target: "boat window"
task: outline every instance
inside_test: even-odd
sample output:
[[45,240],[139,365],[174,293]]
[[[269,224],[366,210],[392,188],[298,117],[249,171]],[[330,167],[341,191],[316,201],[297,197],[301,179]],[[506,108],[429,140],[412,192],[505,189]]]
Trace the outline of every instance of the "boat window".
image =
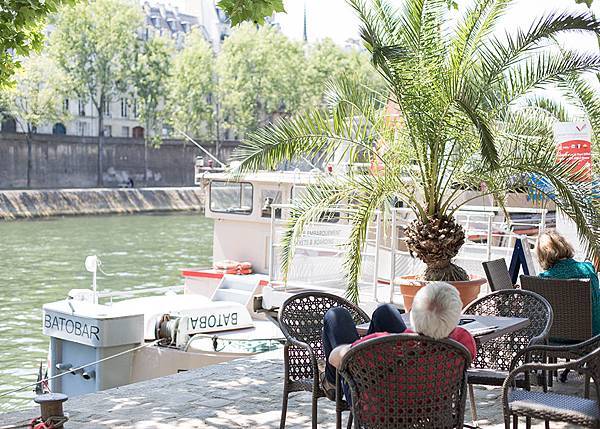
[[[340,212],[336,211],[325,211],[320,218],[320,222],[335,223],[339,222],[340,218]],[[302,198],[302,194],[306,192],[307,187],[303,185],[293,185],[291,192],[291,201],[293,205],[294,201],[298,201]]]
[[[279,190],[262,190],[261,193],[261,201],[262,205],[261,214],[262,217],[271,217],[271,204],[281,204],[282,200],[282,192]],[[281,219],[281,208],[275,208],[275,216],[277,219]]]
[[252,184],[239,182],[215,181],[210,182],[210,208],[211,212],[250,215],[252,212],[253,190]]

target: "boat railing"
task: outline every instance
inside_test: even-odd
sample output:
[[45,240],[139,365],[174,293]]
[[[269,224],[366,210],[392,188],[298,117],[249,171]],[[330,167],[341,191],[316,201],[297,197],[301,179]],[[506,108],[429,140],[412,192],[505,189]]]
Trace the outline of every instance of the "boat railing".
[[[457,258],[460,264],[476,274],[483,275],[481,263],[500,257],[510,257],[517,240],[525,235],[532,244],[546,225],[549,210],[541,208],[490,207],[464,206],[454,214],[465,230],[466,240]],[[389,302],[393,299],[395,287],[389,287],[389,295],[384,298],[379,296],[382,282],[392,283],[398,275],[413,273],[421,267],[422,263],[411,256],[405,244],[404,228],[416,217],[410,208],[400,207],[385,213],[377,211],[368,229],[366,242],[362,253],[363,269],[361,285],[369,288],[375,301],[382,299]],[[304,274],[294,276],[316,284],[343,281],[343,261],[351,227],[343,213],[352,213],[349,208],[339,205],[326,209],[332,212],[339,212],[337,223],[325,222],[314,222],[309,224],[297,242],[292,269]],[[271,238],[269,250],[269,280],[281,282],[282,274],[279,269],[282,232],[288,224],[291,204],[272,204],[273,209],[279,208],[280,217],[275,217],[276,210],[271,211]]]
[[98,298],[106,298],[110,299],[110,303],[112,304],[114,298],[127,298],[132,296],[141,295],[153,295],[165,293],[170,292],[175,292],[175,293],[184,291],[184,286],[180,286],[160,287],[151,287],[128,290],[118,291],[113,291],[109,290],[99,291],[97,293]]

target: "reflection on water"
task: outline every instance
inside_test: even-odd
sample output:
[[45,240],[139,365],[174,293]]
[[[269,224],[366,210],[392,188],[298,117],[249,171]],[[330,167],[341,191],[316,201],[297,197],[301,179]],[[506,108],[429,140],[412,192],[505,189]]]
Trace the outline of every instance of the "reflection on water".
[[[103,262],[102,268],[106,274],[98,273],[98,290],[110,289],[114,291],[156,286],[170,286],[181,284],[179,268],[194,266],[206,267],[211,264],[212,222],[198,214],[176,214],[172,215],[146,215],[60,218],[30,221],[0,222],[0,338],[0,393],[35,381],[40,361],[47,361],[48,341],[41,333],[41,308],[44,303],[65,298],[69,289],[90,287],[91,275],[85,271],[83,263],[86,255],[97,254]],[[17,394],[0,398],[0,412],[31,407],[32,390],[28,389]]]

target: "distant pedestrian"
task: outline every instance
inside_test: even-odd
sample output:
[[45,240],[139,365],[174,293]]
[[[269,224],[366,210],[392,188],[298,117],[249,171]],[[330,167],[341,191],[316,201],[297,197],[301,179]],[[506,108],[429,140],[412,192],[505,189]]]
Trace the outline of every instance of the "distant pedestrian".
[[130,176],[128,179],[128,186],[129,188],[133,188],[134,186],[134,182],[132,178]]

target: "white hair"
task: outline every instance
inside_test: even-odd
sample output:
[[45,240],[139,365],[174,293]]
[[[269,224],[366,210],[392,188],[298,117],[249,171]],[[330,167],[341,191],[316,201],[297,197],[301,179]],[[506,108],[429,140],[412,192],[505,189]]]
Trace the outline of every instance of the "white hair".
[[462,308],[462,302],[458,290],[454,287],[447,283],[441,282],[433,282],[420,289],[415,296],[410,314],[410,319],[413,330],[418,333],[436,339],[447,338],[456,327],[460,319]]

